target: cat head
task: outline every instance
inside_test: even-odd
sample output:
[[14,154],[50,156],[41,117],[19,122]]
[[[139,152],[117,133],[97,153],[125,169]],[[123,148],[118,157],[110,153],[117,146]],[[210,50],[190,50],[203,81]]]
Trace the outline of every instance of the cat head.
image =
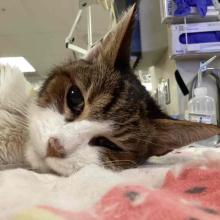
[[[146,160],[145,159],[154,154],[162,154],[170,150],[170,148],[185,144],[178,137],[177,133],[170,138],[166,135],[170,132],[173,132],[174,126],[172,122],[170,125],[169,117],[162,113],[148,93],[133,73],[129,63],[132,32],[135,16],[135,6],[132,6],[124,15],[116,26],[98,43],[90,50],[85,58],[57,67],[52,71],[40,90],[37,102],[30,107],[30,116],[29,127],[30,137],[27,146],[26,157],[32,167],[44,171],[53,171],[62,175],[68,175],[89,164],[97,164],[112,168],[124,168],[136,166]],[[162,141],[158,141],[160,136]]]

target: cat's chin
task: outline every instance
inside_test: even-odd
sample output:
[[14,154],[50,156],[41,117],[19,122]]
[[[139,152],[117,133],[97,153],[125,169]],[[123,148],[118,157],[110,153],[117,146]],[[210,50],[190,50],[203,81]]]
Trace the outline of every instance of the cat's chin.
[[29,164],[32,169],[45,173],[50,172],[50,169],[45,162],[45,160],[38,155],[34,150],[28,141],[28,144],[26,146],[25,159],[28,164]]
[[36,170],[37,172],[46,173],[54,173],[63,176],[69,176],[78,170],[79,168],[78,169],[74,168],[73,164],[64,159],[55,158],[51,157],[45,158],[43,159],[39,157],[36,152],[35,152],[29,148],[26,153],[26,160],[33,170]]
[[[66,123],[64,116],[52,107],[43,108],[33,103],[29,109],[29,139],[26,144],[26,148],[25,158],[32,168],[41,172],[51,172],[64,176],[68,176],[87,165],[92,164],[101,165],[100,147],[93,146],[89,145],[89,141],[95,136],[111,132],[111,122],[107,121],[103,122],[85,120]],[[59,150],[63,152],[60,154]]]
[[26,152],[25,156],[26,160],[31,167],[33,169],[43,173],[55,173],[62,176],[69,176],[84,167],[93,164],[98,165],[102,165],[100,157],[100,153],[98,148],[92,147],[88,145],[81,146],[81,148],[80,148],[73,153],[69,155],[65,158],[49,157],[42,157],[34,150],[33,145],[30,145],[30,141],[28,145],[26,148]]

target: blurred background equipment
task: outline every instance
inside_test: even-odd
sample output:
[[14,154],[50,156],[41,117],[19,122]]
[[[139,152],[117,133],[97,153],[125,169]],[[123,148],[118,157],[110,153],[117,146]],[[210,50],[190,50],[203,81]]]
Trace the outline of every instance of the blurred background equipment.
[[[69,34],[65,40],[65,44],[67,48],[72,50],[75,52],[73,53],[78,53],[82,56],[86,54],[89,48],[90,49],[93,45],[94,41],[93,40],[93,30],[92,13],[92,9],[91,7],[96,4],[98,4],[102,5],[105,10],[109,11],[109,13],[113,21],[114,19],[113,5],[112,0],[80,0],[78,1],[79,5],[79,9]],[[87,18],[87,24],[86,22],[87,28],[87,44],[86,48],[83,48],[74,43],[76,37],[74,36],[77,27],[82,16],[86,16]]]

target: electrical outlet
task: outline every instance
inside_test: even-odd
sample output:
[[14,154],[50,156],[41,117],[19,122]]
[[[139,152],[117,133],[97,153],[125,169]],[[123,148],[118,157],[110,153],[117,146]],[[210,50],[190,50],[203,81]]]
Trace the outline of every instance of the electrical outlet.
[[170,86],[169,79],[167,79],[161,78],[159,82],[158,89],[161,94],[163,94],[163,98],[166,105],[170,104],[171,103],[170,90]]

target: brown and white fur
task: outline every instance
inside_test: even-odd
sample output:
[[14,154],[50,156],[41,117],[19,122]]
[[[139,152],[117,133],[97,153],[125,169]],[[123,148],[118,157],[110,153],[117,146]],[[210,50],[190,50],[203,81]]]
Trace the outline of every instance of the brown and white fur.
[[[86,58],[59,66],[52,70],[50,75],[44,83],[35,102],[31,102],[23,98],[21,104],[23,110],[29,104],[26,112],[17,122],[13,119],[7,119],[13,124],[18,125],[21,118],[26,125],[19,127],[24,134],[20,134],[21,139],[19,143],[15,142],[12,151],[15,152],[20,149],[21,158],[33,168],[43,172],[53,172],[66,176],[89,164],[96,164],[114,169],[128,168],[140,165],[149,157],[153,155],[162,155],[174,149],[188,144],[194,141],[209,137],[219,133],[220,129],[216,126],[199,124],[182,121],[173,120],[161,111],[133,73],[129,65],[130,47],[132,32],[132,28],[135,18],[135,7],[131,7],[124,15],[114,29],[110,32],[93,48],[89,52]],[[70,90],[73,86],[79,90],[83,98],[82,103],[73,111],[69,105],[67,99]],[[15,85],[15,94],[17,89]]]

